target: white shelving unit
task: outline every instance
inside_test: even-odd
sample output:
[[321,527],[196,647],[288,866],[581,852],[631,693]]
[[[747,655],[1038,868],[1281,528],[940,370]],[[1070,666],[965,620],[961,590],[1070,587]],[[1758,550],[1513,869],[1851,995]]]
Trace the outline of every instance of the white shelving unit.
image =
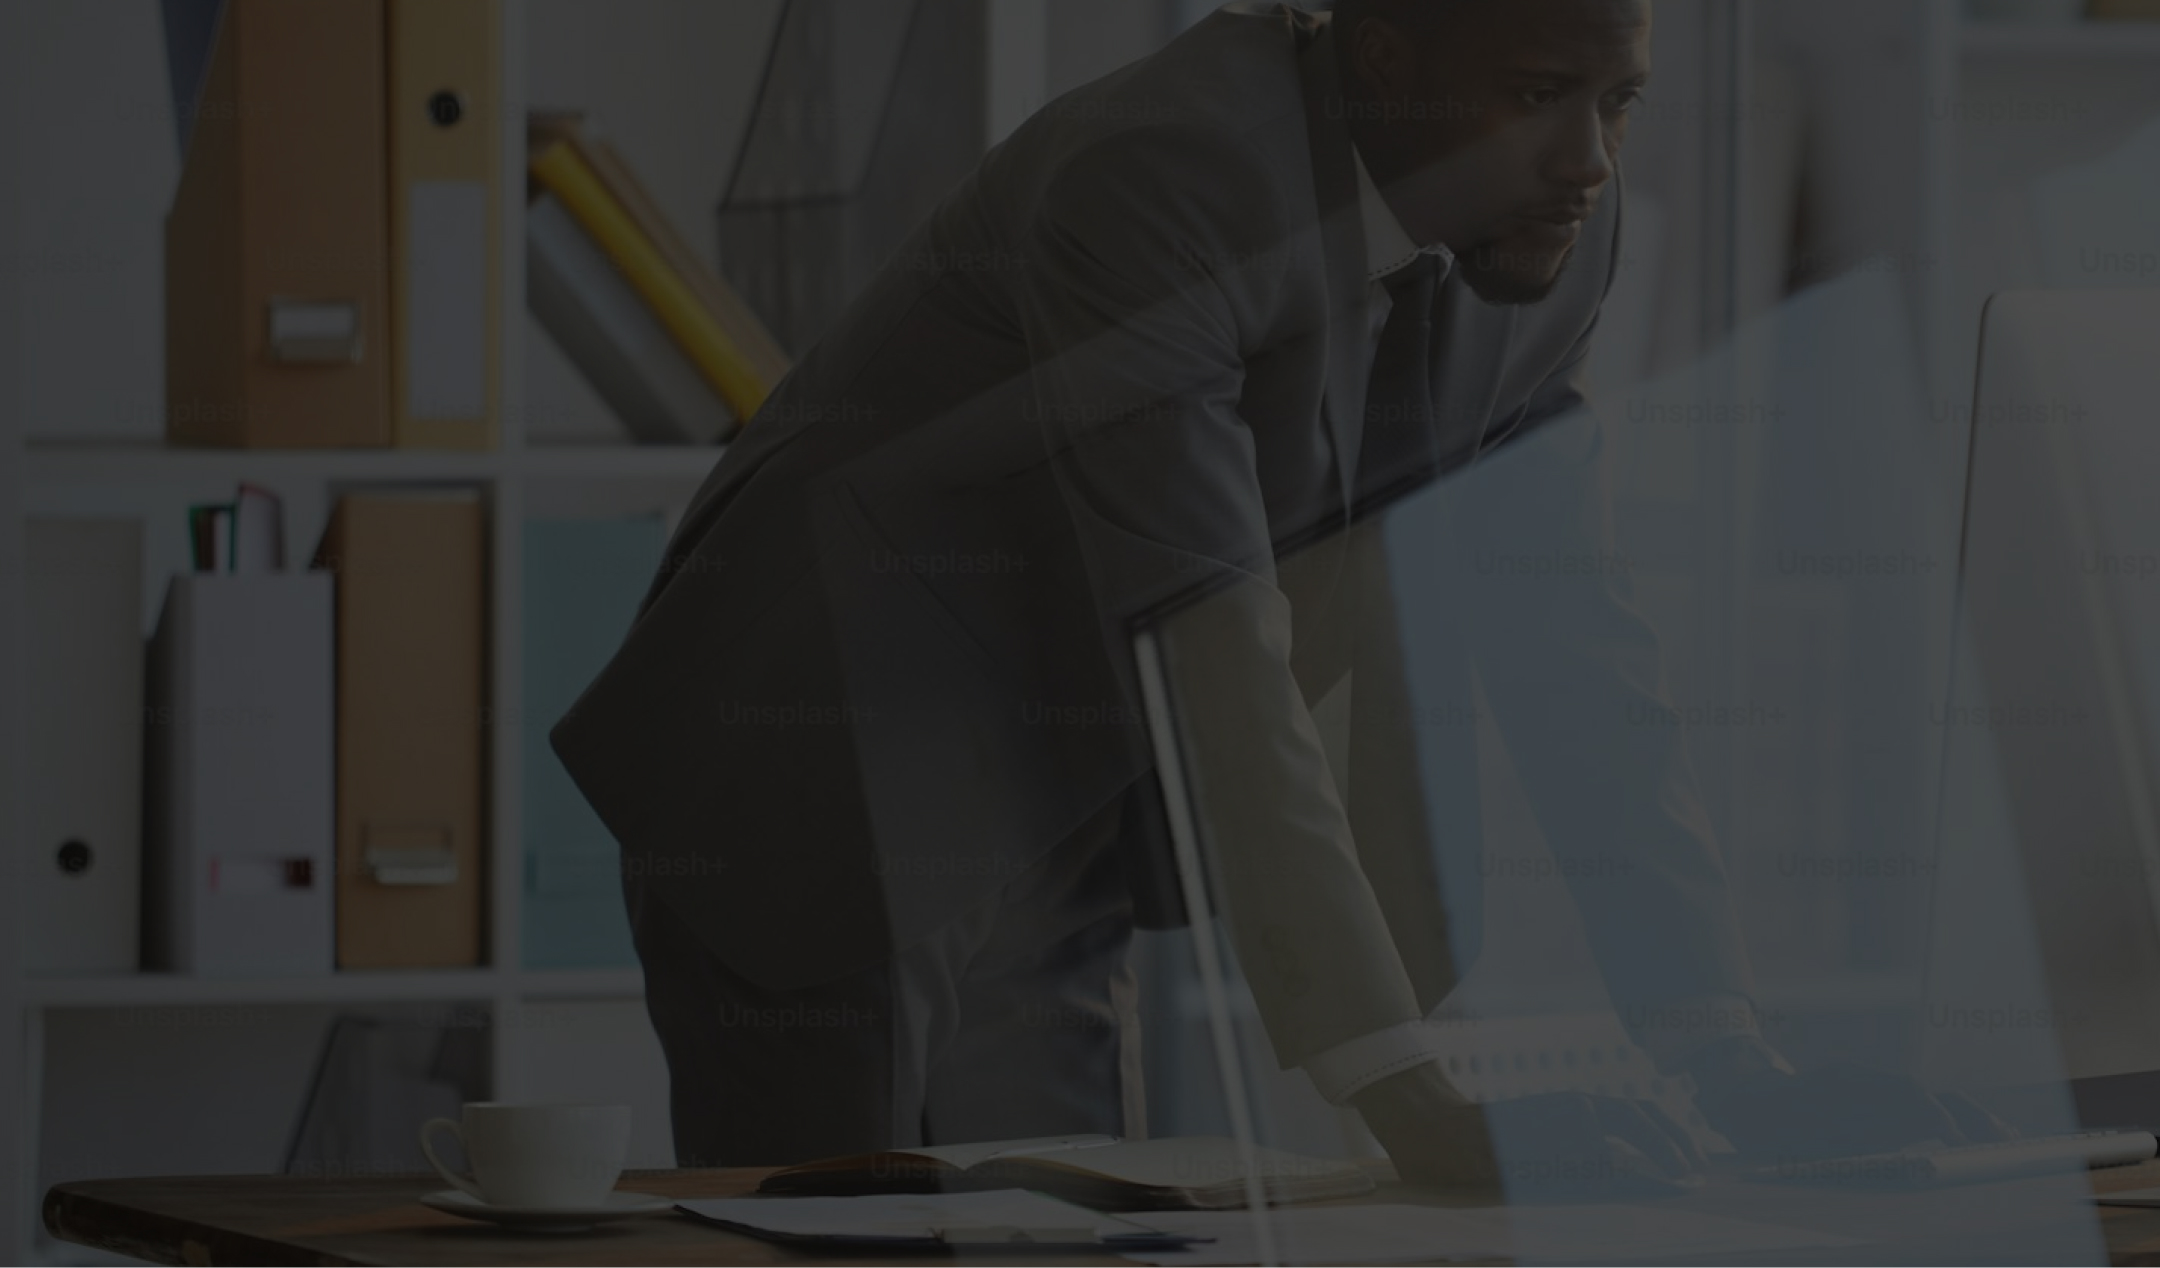
[[[555,441],[527,433],[531,409],[525,312],[523,201],[507,197],[498,231],[503,245],[502,446],[494,452],[181,450],[149,440],[69,440],[70,419],[30,417],[23,351],[28,315],[11,285],[0,290],[0,622],[0,1169],[0,1262],[111,1262],[93,1252],[44,1240],[40,1212],[44,1175],[40,1120],[48,1081],[47,1036],[88,1018],[263,1017],[284,1010],[419,1005],[490,1019],[492,1095],[517,1100],[560,1085],[561,1070],[544,1070],[543,1049],[558,1044],[582,1063],[598,1030],[607,1044],[643,1023],[639,970],[535,971],[520,967],[520,901],[524,830],[518,726],[547,724],[510,713],[489,743],[488,966],[461,970],[349,973],[284,979],[206,979],[158,974],[27,980],[18,938],[22,817],[23,696],[23,526],[28,516],[55,513],[139,515],[145,522],[145,622],[154,618],[167,575],[182,566],[180,515],[187,503],[226,494],[243,479],[274,489],[286,499],[288,541],[296,552],[311,548],[341,487],[391,483],[458,483],[481,487],[491,509],[490,698],[498,711],[519,701],[523,652],[521,560],[528,518],[680,511],[721,455],[719,449]],[[989,0],[984,10],[995,67],[985,82],[989,144],[1001,138],[1046,100],[1050,61],[1049,0]],[[546,17],[560,58],[572,28],[582,31],[590,13],[530,0],[503,0],[504,95],[499,140],[507,190],[520,189],[525,157],[524,116],[533,99],[529,87],[532,24]],[[29,223],[17,199],[0,199],[0,253],[22,244]],[[0,99],[10,120],[26,120],[22,74],[0,74]],[[763,38],[777,5],[740,9],[744,40]],[[20,70],[35,53],[27,41],[0,39],[0,70]],[[591,1005],[611,1009],[602,1027],[561,1025],[562,1010]],[[0,129],[9,171],[30,148],[26,126]],[[649,7],[625,18],[643,39],[675,18]],[[665,1079],[620,1090],[664,1105]],[[686,17],[707,33],[728,26],[700,8]],[[712,68],[671,48],[672,65]],[[680,225],[691,236],[710,232],[709,218]]]
[[[20,777],[23,735],[23,526],[30,515],[68,513],[139,515],[146,531],[145,621],[154,618],[166,575],[180,566],[180,507],[246,480],[274,489],[288,500],[288,540],[302,553],[312,546],[339,487],[391,483],[462,483],[480,487],[492,509],[490,697],[498,709],[519,699],[522,667],[521,564],[526,518],[680,509],[718,459],[719,449],[552,443],[527,435],[523,206],[506,196],[499,231],[504,250],[502,444],[495,452],[181,450],[151,441],[68,441],[65,420],[25,417],[21,353],[24,316],[11,286],[0,325],[0,492],[0,817],[0,929],[0,1072],[0,1262],[96,1262],[95,1254],[43,1239],[41,1121],[49,1024],[87,1012],[147,1018],[204,1010],[428,1004],[468,1007],[490,1020],[492,1094],[519,1098],[534,1055],[523,1048],[551,1041],[549,1028],[515,1023],[520,1014],[583,1001],[633,1005],[643,997],[639,971],[529,971],[519,967],[519,896],[524,863],[519,725],[546,722],[514,718],[491,737],[489,759],[488,966],[462,970],[348,973],[284,979],[205,979],[153,973],[67,979],[26,979],[17,931],[26,925],[13,878],[24,865]],[[501,151],[506,190],[518,191],[525,159],[527,0],[505,0]],[[10,251],[21,238],[11,199],[0,227]]]

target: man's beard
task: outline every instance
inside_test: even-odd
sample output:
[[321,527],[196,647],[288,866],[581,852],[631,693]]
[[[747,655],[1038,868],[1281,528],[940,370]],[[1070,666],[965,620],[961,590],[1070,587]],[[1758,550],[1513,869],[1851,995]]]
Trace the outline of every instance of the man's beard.
[[1458,256],[1457,263],[1465,283],[1486,303],[1498,306],[1525,306],[1537,304],[1550,297],[1564,276],[1575,255],[1575,247],[1569,245],[1549,274],[1531,274],[1524,271],[1523,253],[1510,251],[1499,243],[1489,243]]

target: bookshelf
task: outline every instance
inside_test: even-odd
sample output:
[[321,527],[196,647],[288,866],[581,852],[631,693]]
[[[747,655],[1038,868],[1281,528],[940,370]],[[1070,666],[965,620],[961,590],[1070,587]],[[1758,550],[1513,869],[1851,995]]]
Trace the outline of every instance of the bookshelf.
[[[13,722],[22,716],[22,527],[31,515],[77,513],[131,515],[145,523],[145,624],[154,620],[166,576],[180,567],[179,508],[248,480],[285,497],[289,549],[302,565],[340,488],[359,485],[457,483],[481,489],[490,513],[489,699],[499,707],[521,695],[523,525],[528,515],[610,514],[627,505],[659,510],[685,503],[721,454],[716,448],[551,443],[528,434],[522,199],[505,197],[498,241],[521,248],[503,252],[502,447],[492,452],[196,450],[170,448],[153,439],[68,439],[66,420],[25,417],[20,363],[0,362],[12,399],[0,425],[0,608],[9,618],[0,630],[0,716],[11,723],[0,741],[0,799],[11,829],[1,868],[19,869],[20,800],[14,794],[25,737]],[[49,1034],[83,1017],[244,1025],[291,1010],[454,1004],[486,1019],[490,1032],[489,1080],[494,1096],[526,1096],[536,1054],[523,1049],[550,1040],[546,1030],[505,1022],[538,1008],[594,1002],[634,1007],[643,994],[636,969],[544,972],[520,968],[518,904],[523,867],[522,776],[516,732],[502,727],[489,739],[487,965],[461,970],[335,973],[317,977],[242,979],[143,973],[77,978],[27,978],[15,937],[0,948],[0,1134],[9,1144],[0,1166],[0,1257],[15,1262],[78,1262],[88,1253],[44,1240],[38,1219],[45,1158],[43,1134]],[[503,7],[504,99],[498,147],[505,173],[523,172],[528,2],[509,0]],[[21,312],[10,308],[3,357],[18,356]],[[291,1116],[294,1105],[255,1106],[264,1119]],[[21,929],[23,913],[10,912],[4,924]],[[6,884],[0,897],[12,902],[20,887]]]
[[[160,388],[141,281],[157,269],[146,226],[162,220],[164,206],[148,206],[155,175],[112,186],[128,205],[93,209],[128,224],[135,239],[57,261],[80,269],[82,285],[124,288],[139,337],[107,359],[126,384],[102,394],[77,392],[68,378],[98,360],[87,343],[62,342],[58,361],[33,366],[29,303],[13,285],[14,269],[35,270],[57,216],[53,204],[0,198],[0,246],[10,269],[0,323],[0,739],[0,929],[0,1095],[0,1263],[107,1262],[90,1251],[45,1239],[38,1212],[56,1138],[43,1135],[50,1091],[82,1074],[47,1063],[49,1042],[87,1025],[194,1017],[201,1024],[267,1018],[297,1033],[333,1009],[420,1006],[488,1018],[491,1094],[505,1099],[562,1095],[563,1063],[589,1062],[603,1047],[643,1042],[652,1059],[625,1076],[621,1066],[573,1072],[637,1101],[639,1117],[665,1132],[665,1079],[642,1012],[642,976],[636,969],[539,971],[520,967],[524,776],[514,716],[489,738],[487,965],[469,969],[247,979],[141,973],[72,978],[28,978],[20,943],[24,756],[24,527],[29,516],[76,513],[141,517],[145,528],[145,626],[155,619],[167,575],[181,567],[180,509],[249,481],[285,497],[290,563],[303,565],[341,488],[364,485],[454,483],[480,488],[490,518],[489,699],[497,708],[520,699],[523,656],[521,563],[527,519],[680,512],[722,454],[718,447],[639,446],[561,423],[592,403],[564,402],[564,370],[526,317],[523,199],[506,196],[497,230],[503,248],[500,448],[490,452],[185,450],[142,435]],[[712,202],[697,180],[726,173],[731,112],[746,111],[781,5],[634,6],[611,18],[553,0],[502,0],[503,100],[496,136],[507,191],[522,188],[528,107],[580,105],[602,109],[618,140],[654,130],[658,188],[684,236],[703,243],[713,233]],[[116,45],[76,24],[59,44],[41,45],[22,6],[0,45],[0,98],[13,125],[0,130],[0,157],[16,172],[69,146],[99,146],[119,122],[169,147],[162,55],[146,51],[157,30],[154,7]],[[1051,55],[1047,0],[995,0],[980,9],[995,60],[983,87],[992,142],[1045,101]],[[61,135],[67,115],[32,111],[40,56],[67,57],[71,74],[98,58],[96,130]],[[275,1138],[299,1107],[249,1088],[257,1138]],[[140,1175],[129,1139],[91,1141],[99,1162]],[[551,55],[553,80],[534,95],[534,66]],[[617,46],[593,58],[591,36],[603,27]],[[600,1010],[597,1020],[563,1020],[579,1008]],[[280,1069],[280,1088],[306,1072]],[[570,1050],[549,1064],[551,1044]]]

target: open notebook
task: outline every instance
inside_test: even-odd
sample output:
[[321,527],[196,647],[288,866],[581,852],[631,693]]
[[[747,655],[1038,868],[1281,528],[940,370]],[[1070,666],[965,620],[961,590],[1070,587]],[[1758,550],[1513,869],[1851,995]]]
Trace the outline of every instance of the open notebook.
[[1375,1188],[1372,1178],[1353,1164],[1245,1146],[1224,1138],[1180,1137],[1130,1142],[1102,1135],[1079,1135],[886,1151],[828,1159],[785,1168],[770,1175],[759,1188],[761,1195],[832,1196],[878,1193],[922,1193],[961,1190],[1030,1189],[1101,1210],[1216,1209],[1246,1205],[1248,1175],[1257,1173],[1267,1202],[1286,1203],[1359,1195]]

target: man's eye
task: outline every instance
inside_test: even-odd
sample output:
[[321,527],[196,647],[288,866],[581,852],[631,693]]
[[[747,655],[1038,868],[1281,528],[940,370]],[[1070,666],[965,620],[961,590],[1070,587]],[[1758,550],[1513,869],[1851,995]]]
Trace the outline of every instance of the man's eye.
[[1643,102],[1644,94],[1639,90],[1630,89],[1614,94],[1607,99],[1606,107],[1609,113],[1625,114]]
[[1542,108],[1555,104],[1560,100],[1562,95],[1559,89],[1550,87],[1541,87],[1528,90],[1524,94],[1525,101],[1533,107]]

